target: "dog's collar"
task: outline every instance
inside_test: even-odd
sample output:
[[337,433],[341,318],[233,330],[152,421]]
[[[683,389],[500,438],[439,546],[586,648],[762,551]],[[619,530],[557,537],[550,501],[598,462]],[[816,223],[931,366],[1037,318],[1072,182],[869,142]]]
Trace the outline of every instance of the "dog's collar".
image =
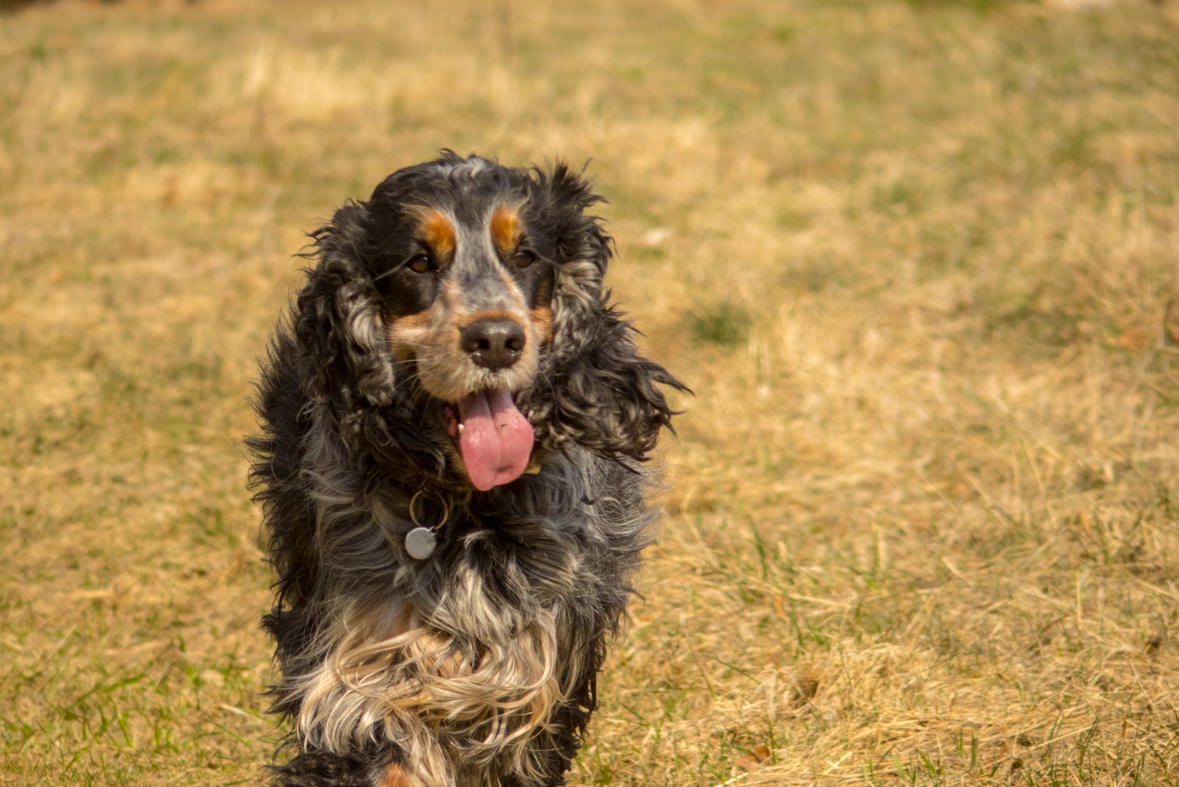
[[416,501],[424,493],[420,490],[413,495],[410,502],[409,509],[410,520],[416,525],[405,536],[404,546],[407,553],[412,558],[416,560],[425,560],[433,554],[437,545],[437,532],[449,520],[449,505],[443,499],[443,515],[437,524],[432,526],[424,526],[419,522],[414,510]]
[[[410,520],[416,525],[407,532],[404,541],[404,547],[408,555],[412,558],[420,561],[429,558],[435,551],[437,547],[437,533],[447,522],[449,518],[449,507],[444,500],[443,515],[437,525],[427,526],[420,523],[414,510],[416,502],[423,493],[420,489],[411,499],[409,507]],[[533,458],[521,475],[536,475],[541,472],[544,458],[542,454]]]

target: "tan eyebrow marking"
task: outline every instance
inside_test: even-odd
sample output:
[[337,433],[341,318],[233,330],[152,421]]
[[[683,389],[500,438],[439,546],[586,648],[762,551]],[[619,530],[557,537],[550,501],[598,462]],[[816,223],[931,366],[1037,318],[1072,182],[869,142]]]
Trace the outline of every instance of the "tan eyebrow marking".
[[505,254],[514,250],[523,234],[523,224],[515,208],[510,206],[500,206],[494,212],[490,221],[490,226],[492,238],[495,245],[500,252]]
[[456,243],[456,234],[455,229],[449,218],[437,210],[432,210],[423,217],[419,230],[423,239],[439,257],[448,257],[453,254]]
[[550,341],[552,337],[552,323],[553,315],[551,309],[547,307],[541,306],[530,310],[530,315],[531,321],[537,332],[542,343],[546,343]]

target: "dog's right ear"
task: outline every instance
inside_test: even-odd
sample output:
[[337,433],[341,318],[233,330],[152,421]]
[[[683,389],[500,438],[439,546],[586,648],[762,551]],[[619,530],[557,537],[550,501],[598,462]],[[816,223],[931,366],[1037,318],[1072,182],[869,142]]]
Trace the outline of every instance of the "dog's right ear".
[[688,389],[661,366],[640,356],[634,341],[635,329],[609,302],[609,292],[603,289],[603,279],[611,254],[612,241],[588,209],[603,199],[594,194],[586,181],[559,163],[550,175],[537,173],[549,230],[555,240],[558,269],[554,300],[552,348],[543,361],[544,394],[540,401],[525,399],[524,403],[534,412],[534,431],[544,444],[554,446],[569,440],[611,459],[626,456],[644,462],[656,445],[661,428],[669,428],[673,413],[660,386],[688,393]]
[[380,297],[369,273],[359,256],[365,246],[364,205],[350,202],[336,212],[331,223],[311,234],[315,244],[307,256],[319,262],[307,271],[308,281],[296,300],[292,327],[301,356],[301,385],[303,394],[314,409],[329,416],[347,433],[365,410],[388,405],[392,401],[394,389],[394,371],[383,322]]

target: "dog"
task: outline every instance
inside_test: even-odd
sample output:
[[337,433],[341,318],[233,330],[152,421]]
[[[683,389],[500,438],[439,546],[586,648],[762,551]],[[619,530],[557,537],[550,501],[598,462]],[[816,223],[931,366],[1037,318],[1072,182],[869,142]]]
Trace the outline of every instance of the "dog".
[[636,571],[658,513],[644,500],[655,480],[648,458],[673,415],[663,389],[687,390],[669,371],[637,354],[632,326],[612,305],[602,285],[613,243],[588,209],[603,200],[566,164],[523,170],[444,150],[438,159],[392,173],[365,202],[347,202],[312,236],[306,282],[270,340],[254,401],[263,433],[251,439],[252,473],[276,574],[276,604],[262,623],[276,642],[272,710],[290,724],[288,761],[270,768],[272,783],[281,787],[526,787],[563,784],[597,704],[596,681],[609,644],[623,625]]

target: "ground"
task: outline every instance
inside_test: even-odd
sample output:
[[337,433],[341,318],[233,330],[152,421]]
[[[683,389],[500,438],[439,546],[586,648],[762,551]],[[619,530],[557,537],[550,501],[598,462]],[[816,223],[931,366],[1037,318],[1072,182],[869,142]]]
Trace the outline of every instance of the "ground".
[[1046,4],[995,1],[607,0],[600,2],[131,2],[6,5],[0,24],[0,528],[0,783],[7,785],[223,785],[256,783],[281,734],[264,712],[270,648],[257,623],[271,602],[241,440],[256,429],[247,399],[265,337],[298,281],[305,238],[346,198],[364,198],[387,173],[448,147],[522,165],[568,159],[595,179],[618,255],[609,277],[616,298],[644,331],[643,348],[694,388],[662,449],[667,514],[626,639],[615,648],[602,683],[602,707],[571,777],[573,785],[1158,785],[1179,783],[1179,478],[1176,473],[1179,408],[1179,10],[1174,3]]

